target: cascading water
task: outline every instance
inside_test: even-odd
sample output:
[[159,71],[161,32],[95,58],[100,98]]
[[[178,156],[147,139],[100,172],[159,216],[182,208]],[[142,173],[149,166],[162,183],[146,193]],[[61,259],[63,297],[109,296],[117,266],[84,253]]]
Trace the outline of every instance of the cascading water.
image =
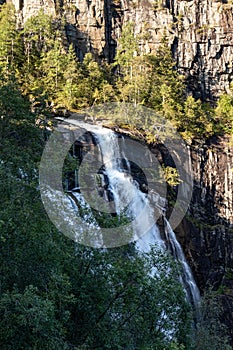
[[190,268],[186,260],[182,249],[179,243],[176,238],[175,234],[170,225],[166,217],[164,217],[165,225],[165,234],[170,247],[172,253],[175,258],[180,262],[182,269],[181,281],[184,287],[186,294],[187,299],[191,301],[194,305],[198,304],[200,300],[200,295],[199,290],[195,282]]
[[[118,139],[115,133],[107,129],[102,128],[98,130],[95,130],[95,134],[98,140],[99,149],[102,156],[102,161],[105,166],[105,174],[107,177],[109,182],[108,189],[112,194],[114,199],[116,213],[119,215],[123,212],[125,207],[127,207],[126,213],[133,221],[133,230],[134,236],[133,240],[138,240],[138,247],[144,251],[148,251],[150,245],[155,243],[160,246],[164,245],[163,240],[161,239],[158,227],[154,223],[154,211],[150,204],[146,194],[140,191],[139,185],[132,177],[130,173],[130,163],[125,156],[124,149],[120,152],[117,141]],[[144,232],[147,227],[150,229],[145,240],[141,233]],[[122,159],[125,159],[126,169],[123,165]],[[143,211],[143,218],[138,214]]]
[[[113,198],[114,208],[111,213],[115,212],[119,216],[124,212],[133,222],[133,240],[137,241],[136,246],[140,251],[145,252],[150,251],[150,246],[155,244],[161,249],[166,249],[165,243],[160,235],[160,231],[154,220],[154,208],[157,207],[164,217],[165,229],[165,236],[170,250],[173,255],[180,263],[182,269],[180,278],[185,290],[187,299],[193,304],[197,305],[200,299],[199,291],[193,278],[191,270],[188,265],[181,247],[171,227],[164,214],[164,209],[157,200],[162,200],[159,195],[150,198],[146,193],[141,191],[138,183],[131,174],[130,162],[125,155],[124,146],[121,151],[118,144],[118,136],[111,130],[98,126],[88,125],[87,129],[92,132],[97,142],[99,152],[103,166],[101,175],[107,180],[107,185],[104,190],[106,199]],[[79,203],[88,213],[84,219],[88,222],[93,221],[96,226],[98,226],[94,218],[91,218],[91,211],[81,195],[77,193],[73,193],[73,195]],[[74,205],[74,198],[71,197],[72,205]],[[143,217],[139,214],[143,211]]]

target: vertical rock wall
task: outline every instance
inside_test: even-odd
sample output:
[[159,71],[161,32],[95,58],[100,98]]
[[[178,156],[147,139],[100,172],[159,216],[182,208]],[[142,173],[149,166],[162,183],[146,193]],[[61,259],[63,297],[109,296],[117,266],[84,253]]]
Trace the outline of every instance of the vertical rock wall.
[[215,290],[226,283],[228,272],[233,272],[233,179],[233,161],[232,146],[229,139],[223,139],[214,141],[211,145],[205,146],[196,146],[192,153],[195,180],[195,184],[192,202],[190,208],[188,220],[189,221],[191,236],[188,245],[190,249],[190,258],[192,255],[191,251],[195,252],[193,257],[198,265],[197,270],[200,280],[200,284],[204,288],[211,285]]
[[212,140],[211,145],[197,145],[192,148],[191,154],[195,181],[192,201],[187,215],[176,232],[183,247],[196,278],[198,285],[202,291],[209,289],[213,290],[220,299],[224,308],[224,315],[223,320],[228,326],[230,335],[233,343],[233,317],[232,313],[233,307],[233,162],[232,143],[228,138]]

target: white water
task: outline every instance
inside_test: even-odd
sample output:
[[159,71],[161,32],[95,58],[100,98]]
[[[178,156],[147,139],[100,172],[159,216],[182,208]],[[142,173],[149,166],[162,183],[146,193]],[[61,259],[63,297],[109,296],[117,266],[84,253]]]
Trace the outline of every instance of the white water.
[[164,217],[165,223],[165,232],[166,238],[169,243],[171,251],[174,257],[180,262],[182,269],[181,281],[184,287],[186,294],[187,299],[191,301],[194,305],[198,304],[200,300],[200,295],[199,290],[192,275],[191,269],[190,268],[186,260],[185,256],[181,247],[179,243],[176,238],[176,236],[169,223],[167,219],[165,218]]
[[[158,228],[154,223],[154,211],[150,204],[146,194],[140,191],[138,183],[132,179],[131,175],[122,168],[119,159],[125,158],[125,154],[124,149],[120,151],[118,145],[118,139],[115,133],[107,129],[100,128],[99,130],[95,130],[95,134],[99,142],[99,148],[102,155],[102,161],[105,166],[105,174],[107,175],[109,183],[109,190],[112,192],[114,199],[116,213],[119,215],[127,208],[126,213],[133,221],[133,228],[134,236],[133,240],[138,240],[138,247],[144,251],[149,251],[150,245],[155,243],[159,246],[164,246],[164,243],[160,236]],[[128,170],[130,170],[130,165],[128,161],[126,161]],[[148,231],[146,237],[142,234],[146,231]],[[143,217],[139,214],[143,212]]]
[[[164,215],[164,209],[158,201],[160,199],[159,195],[154,194],[150,200],[148,195],[140,191],[138,183],[134,180],[130,174],[130,162],[126,159],[124,149],[120,150],[118,144],[118,137],[113,131],[100,127],[91,125],[87,127],[89,131],[93,132],[98,142],[99,151],[105,168],[104,173],[108,179],[108,190],[112,193],[114,200],[115,211],[119,216],[123,213],[132,219],[133,225],[133,240],[137,241],[136,245],[139,250],[143,252],[149,252],[151,245],[156,245],[161,249],[166,249],[166,245],[161,237],[159,229],[155,223],[154,212],[154,207],[157,207],[164,216],[165,228],[165,235],[170,249],[175,258],[180,262],[182,271],[180,277],[186,293],[187,300],[197,306],[200,299],[199,291],[192,275],[191,269],[188,265],[181,247],[174,233]],[[119,160],[123,158],[126,162],[126,167],[124,168]],[[81,200],[80,205],[86,206]],[[88,215],[87,222],[91,219]]]

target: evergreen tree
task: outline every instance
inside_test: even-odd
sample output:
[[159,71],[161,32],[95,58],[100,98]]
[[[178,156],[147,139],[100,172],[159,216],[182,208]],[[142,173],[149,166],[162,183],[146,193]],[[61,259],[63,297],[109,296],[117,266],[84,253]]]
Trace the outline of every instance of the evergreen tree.
[[[18,103],[11,105],[12,87],[8,86],[9,95],[0,94],[0,113],[7,118],[8,122],[3,124],[4,118],[0,120],[2,129],[1,136],[0,191],[1,198],[0,209],[0,241],[1,245],[0,264],[0,282],[1,286],[0,307],[0,347],[4,350],[22,349],[27,350],[57,349],[96,348],[105,350],[122,348],[169,349],[171,341],[166,336],[166,330],[171,330],[179,342],[188,325],[186,317],[187,307],[181,285],[179,284],[177,267],[166,254],[160,254],[157,250],[146,256],[139,255],[133,245],[107,251],[82,247],[67,239],[56,230],[45,214],[38,189],[37,167],[43,148],[42,130],[35,126],[34,119],[29,106],[17,89],[14,94],[18,96]],[[160,275],[152,277],[150,271],[156,266],[160,268]],[[1,89],[6,88],[4,82]]]
[[121,101],[127,103],[134,103],[134,105],[141,104],[146,105],[148,102],[150,92],[151,82],[151,76],[152,66],[149,61],[147,56],[137,56],[131,61],[130,70],[129,74],[125,74],[117,79],[116,85],[118,92],[117,98]]
[[231,85],[231,89],[229,94],[224,93],[226,94],[221,95],[217,103],[217,105],[215,111],[216,131],[220,133],[224,133],[231,134],[233,133],[233,97],[232,92],[233,90]]
[[155,55],[149,57],[151,63],[153,67],[152,71],[151,80],[151,84],[150,97],[148,102],[148,106],[151,107],[157,111],[162,113],[164,117],[172,121],[177,126],[179,126],[179,122],[180,116],[182,112],[182,107],[184,99],[185,89],[182,76],[180,76],[175,68],[175,64],[172,58],[171,52],[166,38],[164,38],[161,43]]
[[63,47],[61,42],[58,40],[54,42],[54,46],[49,50],[41,54],[41,60],[40,66],[41,77],[41,81],[43,88],[43,93],[47,96],[48,100],[53,101],[53,103],[56,99],[58,94],[61,89],[64,82],[64,69],[66,54]]
[[0,69],[6,76],[6,77],[16,72],[19,68],[23,61],[23,51],[22,44],[19,33],[16,29],[16,19],[14,7],[11,3],[7,3],[0,6]]
[[184,112],[182,117],[180,120],[180,127],[179,129],[183,136],[186,140],[196,138],[200,138],[204,137],[207,138],[213,134],[214,124],[213,110],[208,105],[203,103],[199,100],[195,100],[192,96],[188,96],[185,101],[184,106]]
[[134,34],[134,23],[132,22],[128,22],[123,26],[122,30],[122,34],[120,38],[119,38],[116,56],[115,61],[115,65],[118,65],[119,67],[120,72],[125,75],[126,74],[131,74],[132,68],[131,64],[135,56],[137,56],[139,52],[138,39]]
[[63,72],[63,84],[61,84],[60,88],[57,95],[57,101],[58,105],[64,106],[70,110],[77,108],[78,102],[77,98],[78,96],[78,90],[79,78],[81,78],[80,73],[80,68],[72,45],[70,44],[69,49],[67,54],[63,56],[62,64]]
[[[0,18],[0,175],[0,284],[1,288],[0,303],[0,347],[4,350],[100,349],[105,350],[131,349],[150,350],[182,350],[216,348],[228,349],[227,338],[221,336],[221,329],[214,322],[215,314],[208,319],[209,311],[215,308],[204,310],[198,324],[193,344],[189,343],[190,325],[189,310],[179,278],[179,269],[170,256],[159,251],[156,247],[147,254],[139,254],[134,244],[113,250],[98,250],[80,246],[64,237],[50,222],[43,207],[38,189],[38,168],[45,141],[42,125],[37,121],[45,118],[42,107],[36,109],[22,93],[46,103],[77,109],[116,99],[150,106],[171,120],[186,137],[208,137],[215,131],[232,132],[233,108],[232,96],[225,94],[220,98],[215,113],[215,123],[221,126],[215,129],[212,112],[207,106],[190,96],[184,99],[184,82],[176,71],[166,40],[161,46],[155,56],[138,56],[138,38],[133,35],[133,24],[126,24],[119,44],[116,59],[118,74],[114,83],[108,66],[94,61],[91,54],[87,54],[83,63],[78,62],[72,47],[66,52],[63,46],[62,35],[51,18],[42,12],[28,20],[22,32],[25,54],[23,63],[21,42],[12,5],[1,5]],[[105,224],[110,226],[114,221],[109,219]],[[172,168],[166,172],[169,178]]]
[[36,61],[40,57],[42,53],[46,52],[53,47],[55,38],[57,34],[55,28],[53,24],[54,22],[51,16],[45,14],[43,10],[40,10],[37,15],[33,16],[28,19],[24,25],[23,33],[25,49],[26,54],[27,58],[27,62],[28,66],[33,65]]
[[54,49],[56,41],[60,39],[60,33],[57,29],[57,22],[53,20],[51,16],[47,15],[41,9],[37,15],[29,18],[24,25],[22,33],[24,44],[24,50],[25,60],[20,78],[20,82],[23,90],[26,94],[30,94],[35,97],[37,95],[43,95],[43,87],[41,84],[41,80],[43,73],[41,70],[41,61],[43,56],[46,56],[51,49],[55,50]]
[[117,97],[119,101],[134,103],[135,105],[139,104],[145,104],[148,98],[149,87],[150,83],[150,72],[151,68],[146,56],[139,56],[139,37],[134,35],[134,23],[130,22],[123,26],[121,39],[120,37],[119,41],[115,61],[113,66],[117,66],[118,73],[117,78],[116,87],[119,93]]
[[78,80],[77,85],[77,108],[84,108],[90,106],[97,103],[101,103],[111,101],[114,97],[115,93],[113,88],[108,81],[108,76],[107,69],[102,68],[93,58],[89,52],[85,57],[83,62],[78,66],[80,67]]

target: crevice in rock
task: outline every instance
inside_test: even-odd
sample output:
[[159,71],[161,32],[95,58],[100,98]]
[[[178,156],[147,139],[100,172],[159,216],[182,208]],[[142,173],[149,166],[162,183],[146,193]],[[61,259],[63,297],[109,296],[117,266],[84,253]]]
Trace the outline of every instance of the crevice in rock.
[[224,45],[222,45],[221,44],[220,49],[216,54],[214,58],[216,59],[220,59],[222,56],[224,49]]

